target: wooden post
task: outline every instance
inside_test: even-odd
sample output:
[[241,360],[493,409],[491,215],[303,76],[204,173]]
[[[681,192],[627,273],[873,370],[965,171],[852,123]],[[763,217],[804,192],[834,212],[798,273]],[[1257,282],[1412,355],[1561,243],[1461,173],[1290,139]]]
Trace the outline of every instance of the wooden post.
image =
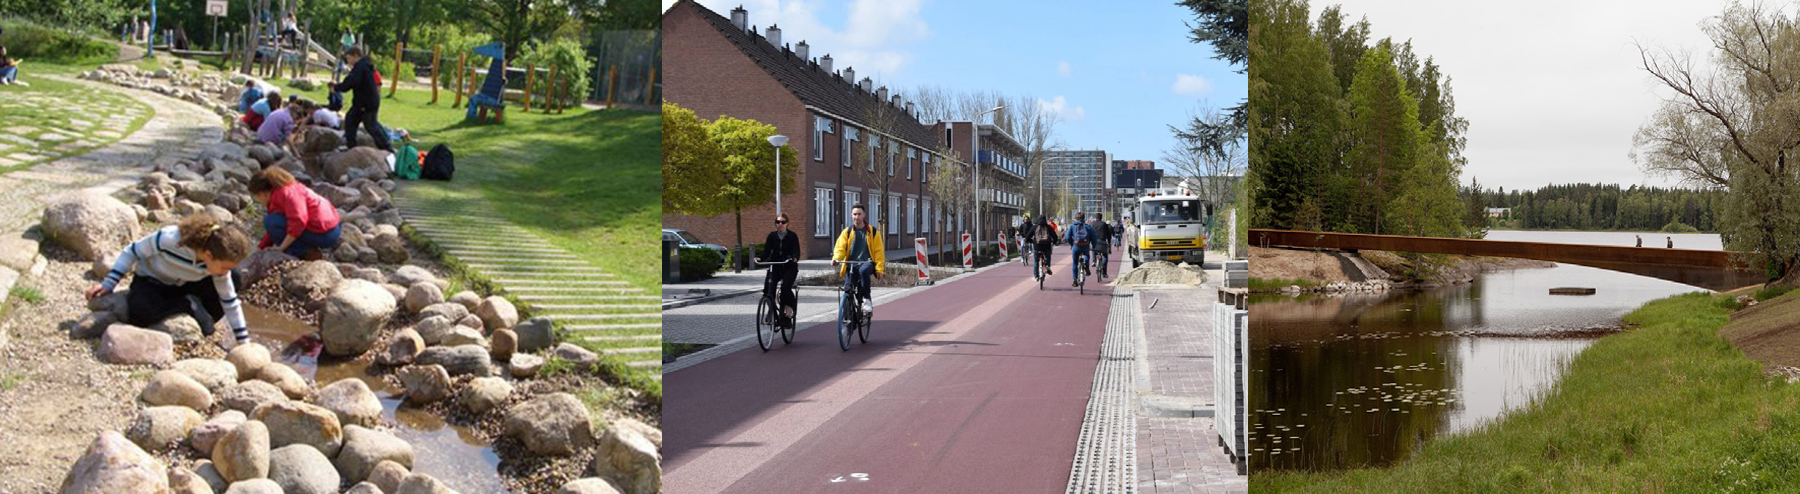
[[646,105],[654,105],[654,93],[656,74],[656,69],[653,65],[649,70],[649,76],[644,87]]
[[608,72],[606,106],[610,109],[614,104],[616,92],[617,74],[617,65],[610,65]]
[[433,46],[432,69],[432,75],[431,79],[432,91],[432,99],[428,104],[434,105],[438,102],[439,82],[439,77],[443,68],[440,64],[440,56],[441,45]]
[[527,80],[524,87],[523,100],[523,111],[529,112],[531,103],[532,85],[534,81],[535,71],[535,63],[528,63],[527,68]]
[[403,43],[396,40],[396,53],[393,72],[390,76],[390,90],[388,98],[394,98],[401,75],[400,76],[403,51]]
[[455,76],[455,85],[452,87],[455,94],[455,99],[452,108],[462,108],[464,94],[463,93],[464,86],[463,78],[465,73],[464,71],[466,64],[466,54],[459,54]]
[[561,104],[559,100],[559,87],[557,75],[557,66],[551,64],[550,68],[548,86],[549,84],[548,99],[545,105],[545,113],[549,113],[552,108],[556,108],[557,113],[561,113]]

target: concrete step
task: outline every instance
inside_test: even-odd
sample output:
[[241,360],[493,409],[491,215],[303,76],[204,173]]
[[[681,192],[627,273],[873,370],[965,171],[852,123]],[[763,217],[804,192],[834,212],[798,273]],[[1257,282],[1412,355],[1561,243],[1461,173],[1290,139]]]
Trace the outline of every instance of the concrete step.
[[482,258],[492,258],[496,256],[504,256],[515,259],[530,260],[555,260],[582,261],[577,257],[565,253],[555,252],[521,252],[516,250],[495,248],[491,249],[447,248],[445,249],[460,259],[466,260]]
[[572,293],[615,294],[622,295],[640,293],[644,292],[641,288],[631,287],[586,287],[564,286],[524,285],[517,286],[505,285],[505,289],[511,292],[534,293],[555,293],[559,292]]
[[441,247],[452,252],[463,251],[479,255],[512,254],[537,255],[568,255],[566,250],[552,247],[548,248],[509,246],[494,245],[468,242],[464,241],[447,241],[436,239],[431,240]]
[[644,335],[606,335],[578,336],[577,339],[589,342],[620,342],[643,341],[654,341],[660,343],[662,336],[659,334],[646,334]]
[[537,266],[483,263],[463,263],[468,266],[479,270],[506,273],[559,273],[569,275],[596,275],[603,274],[607,271],[600,268],[588,266]]
[[618,348],[603,348],[600,353],[607,355],[632,355],[650,353],[660,354],[661,350],[660,346],[656,347],[640,347]]
[[576,266],[592,266],[579,258],[567,257],[569,258],[542,256],[500,255],[496,253],[475,253],[468,255],[459,255],[458,258],[464,262],[475,263],[519,263],[541,265]]
[[594,287],[617,286],[629,286],[627,282],[621,281],[599,280],[565,280],[553,277],[521,278],[512,277],[509,273],[507,278],[493,278],[495,282],[510,285],[525,285],[551,283],[562,286],[587,286]]
[[534,309],[545,311],[574,311],[597,310],[636,310],[661,312],[660,304],[532,304]]
[[519,298],[528,301],[627,301],[633,300],[648,301],[659,301],[660,297],[652,295],[611,295],[593,296],[571,295],[520,295]]
[[597,321],[620,320],[631,320],[662,319],[663,315],[659,312],[654,314],[548,314],[544,316],[554,320],[573,321]]
[[662,329],[662,323],[638,323],[636,324],[587,324],[565,325],[564,328],[570,331],[597,332],[635,330]]

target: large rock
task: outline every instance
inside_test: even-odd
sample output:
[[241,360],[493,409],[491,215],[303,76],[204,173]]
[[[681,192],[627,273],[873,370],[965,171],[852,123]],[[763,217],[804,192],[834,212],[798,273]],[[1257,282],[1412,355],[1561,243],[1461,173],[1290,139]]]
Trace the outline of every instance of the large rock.
[[543,317],[533,317],[513,327],[512,330],[517,333],[518,339],[517,351],[528,353],[550,348],[556,345],[553,323],[550,319]]
[[83,316],[70,326],[70,337],[74,339],[90,339],[99,337],[112,325],[119,322],[120,318],[110,311],[91,312]]
[[125,324],[113,324],[102,336],[97,355],[104,362],[114,364],[164,366],[174,361],[173,340],[170,335]]
[[416,313],[431,305],[445,302],[442,290],[432,283],[417,283],[408,288],[405,297],[405,304],[409,313]]
[[235,410],[248,414],[267,404],[288,401],[286,394],[274,385],[260,380],[249,380],[226,387],[218,394],[218,401],[228,409]]
[[269,429],[260,421],[247,421],[225,434],[214,447],[211,457],[214,466],[227,482],[234,483],[249,479],[266,478],[269,470],[269,458],[271,447]]
[[199,324],[190,314],[176,314],[150,327],[149,329],[170,335],[173,341],[181,343],[199,341],[203,341],[202,329]]
[[348,277],[354,279],[359,279],[371,282],[377,284],[384,284],[388,281],[380,269],[369,267],[355,269]]
[[242,381],[254,378],[264,368],[272,363],[272,356],[270,350],[258,343],[252,342],[236,346],[227,354],[227,360],[236,369],[238,381]]
[[288,399],[304,399],[311,393],[311,387],[301,375],[294,369],[284,364],[271,364],[263,367],[257,374],[255,379],[275,385]]
[[406,262],[409,258],[409,254],[401,237],[396,232],[380,232],[370,243],[370,247],[374,249],[380,262],[387,264],[398,264]]
[[454,494],[454,491],[429,475],[415,472],[408,475],[396,489],[395,494]]
[[514,389],[505,379],[498,377],[480,377],[472,380],[462,388],[458,397],[458,403],[469,410],[478,414],[484,414],[505,403]]
[[586,349],[570,343],[564,343],[557,346],[553,353],[554,356],[563,360],[573,363],[579,368],[585,368],[590,367],[598,363],[598,354]]
[[142,410],[127,430],[126,435],[131,441],[146,449],[153,451],[166,451],[178,445],[190,435],[191,431],[200,425],[205,419],[193,409],[181,406],[152,406]]
[[347,280],[333,290],[319,316],[319,320],[326,353],[339,356],[357,356],[367,351],[375,342],[380,330],[396,310],[397,302],[391,294],[378,285],[360,280]]
[[249,147],[247,151],[250,158],[254,159],[264,166],[274,163],[279,158],[277,148],[263,144],[257,144]]
[[638,428],[627,426],[614,426],[608,428],[600,437],[598,450],[591,467],[596,476],[614,481],[624,492],[634,494],[652,494],[660,492],[662,473],[660,463],[661,457],[656,444],[638,432]]
[[584,478],[571,481],[558,490],[556,494],[620,494],[620,491],[611,483],[606,480],[598,478]]
[[441,365],[412,365],[399,370],[398,376],[406,390],[406,401],[419,404],[432,403],[449,397],[452,390],[452,383],[448,373]]
[[422,318],[413,328],[418,334],[423,342],[429,346],[442,344],[445,338],[455,330],[456,326],[452,321],[441,315],[433,314]]
[[[115,289],[113,293],[101,296],[88,301],[87,306],[90,311],[97,312],[109,312],[118,320],[128,319],[128,299],[129,287],[120,287]],[[99,336],[107,328],[102,326],[95,336]]]
[[[204,146],[198,157],[202,159],[235,160],[240,160],[248,156],[244,148],[234,143],[228,142],[218,142]],[[241,82],[233,82],[241,85]]]
[[161,494],[169,491],[168,479],[164,464],[116,432],[105,431],[98,436],[69,470],[57,491],[61,494]]
[[448,301],[462,305],[472,312],[480,306],[482,299],[479,295],[472,291],[467,290],[463,290],[449,297]]
[[508,413],[504,423],[505,434],[519,440],[533,453],[541,455],[566,456],[594,444],[591,422],[587,409],[576,396],[566,393],[556,393],[542,396],[514,405]]
[[194,471],[184,467],[169,468],[168,478],[171,494],[211,494],[215,492],[207,481]]
[[202,459],[194,462],[194,472],[212,488],[211,492],[218,493],[222,493],[226,491],[230,484],[217,469],[210,459]]
[[328,293],[343,281],[343,276],[331,262],[322,261],[307,261],[287,271],[281,280],[283,288],[291,295],[301,300],[310,300]]
[[344,152],[328,155],[324,158],[325,164],[324,170],[328,179],[335,181],[347,176],[352,169],[360,169],[367,173],[379,171],[385,173],[386,169],[386,153],[371,147],[356,147]]
[[414,450],[410,444],[389,433],[359,426],[352,425],[345,428],[344,443],[342,449],[333,463],[345,479],[351,482],[360,482],[366,480],[380,480],[370,477],[377,471],[379,466],[385,463],[392,463],[404,469],[410,469],[414,463]]
[[487,329],[491,330],[496,329],[510,328],[518,323],[519,316],[517,310],[511,302],[500,296],[489,296],[483,302],[474,312],[482,321]]
[[344,378],[319,390],[316,401],[321,406],[335,413],[341,424],[348,425],[352,424],[370,427],[379,425],[383,410],[379,397],[362,380],[355,378]]
[[247,415],[237,410],[226,410],[203,423],[192,431],[188,440],[190,447],[201,453],[202,457],[210,457],[219,440],[228,433],[247,421]]
[[274,481],[266,478],[258,478],[245,481],[233,483],[223,494],[285,494],[281,485]]
[[441,346],[428,348],[417,357],[416,363],[431,365],[440,365],[452,375],[473,375],[477,377],[484,377],[496,375],[488,350],[484,347],[477,345],[461,345],[452,347]]
[[207,410],[213,405],[213,395],[205,385],[182,372],[173,369],[157,371],[140,393],[139,399],[151,407],[176,406],[189,408],[197,412]]
[[275,449],[270,452],[270,468],[269,477],[282,487],[284,494],[337,494],[341,478],[330,460],[316,449],[304,445],[296,444]]
[[518,344],[518,337],[511,329],[499,329],[492,332],[490,336],[489,345],[490,353],[495,361],[502,362],[509,361],[516,351]]
[[474,345],[486,348],[487,344],[486,339],[479,330],[473,328],[463,327],[459,327],[454,329],[442,339],[441,344],[445,346],[451,346]]
[[485,326],[481,319],[474,314],[470,314],[457,321],[457,324],[461,326],[476,330],[479,332],[483,330]]
[[377,356],[377,363],[386,366],[400,366],[413,363],[426,346],[422,338],[415,328],[404,328],[391,337],[387,344],[384,352]]
[[136,239],[139,224],[135,213],[129,205],[103,193],[95,191],[84,191],[55,198],[43,211],[40,227],[45,238],[74,252],[80,260],[89,261],[101,258],[107,253],[118,249]]
[[448,322],[452,324],[456,321],[470,314],[469,309],[459,304],[451,303],[440,303],[428,306],[418,312],[419,318],[421,321],[434,316],[443,318]]
[[410,473],[409,467],[390,460],[385,460],[378,463],[368,475],[367,482],[374,484],[385,493],[397,492],[398,487]]
[[515,353],[509,361],[509,366],[510,372],[513,377],[522,379],[532,377],[536,375],[545,363],[545,359],[536,355],[524,353]]
[[173,364],[172,369],[182,373],[198,382],[211,392],[217,392],[229,386],[238,382],[235,365],[223,360],[195,358],[178,361]]
[[363,482],[353,485],[352,487],[345,491],[345,494],[385,494],[385,492],[376,485],[369,482]]
[[316,405],[294,401],[264,404],[251,414],[254,419],[267,424],[271,446],[277,448],[295,444],[301,444],[313,447],[328,457],[337,455],[342,445],[342,428],[334,412]]
[[269,275],[274,268],[284,263],[297,261],[298,259],[279,250],[266,249],[253,252],[234,269],[245,287],[252,286]]

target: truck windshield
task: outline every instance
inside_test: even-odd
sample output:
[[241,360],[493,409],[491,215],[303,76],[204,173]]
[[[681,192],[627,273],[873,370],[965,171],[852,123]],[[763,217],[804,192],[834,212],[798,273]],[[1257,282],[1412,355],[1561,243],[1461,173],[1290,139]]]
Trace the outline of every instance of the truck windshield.
[[1148,202],[1144,204],[1143,214],[1145,223],[1167,223],[1199,221],[1200,217],[1198,201],[1190,200],[1183,200],[1175,201]]

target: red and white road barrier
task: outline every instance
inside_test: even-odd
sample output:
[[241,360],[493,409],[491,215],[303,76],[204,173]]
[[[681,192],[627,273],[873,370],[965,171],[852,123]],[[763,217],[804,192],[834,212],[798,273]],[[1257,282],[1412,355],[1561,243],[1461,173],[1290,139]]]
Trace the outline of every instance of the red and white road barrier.
[[1009,258],[1008,247],[1004,234],[1001,234],[998,238],[997,246],[998,246],[1001,262],[1005,262]]
[[963,254],[963,265],[965,269],[972,269],[974,263],[972,235],[964,232],[961,236],[961,242]]
[[922,283],[929,282],[929,266],[926,253],[926,238],[916,238],[915,243],[916,259],[918,267],[918,281]]

